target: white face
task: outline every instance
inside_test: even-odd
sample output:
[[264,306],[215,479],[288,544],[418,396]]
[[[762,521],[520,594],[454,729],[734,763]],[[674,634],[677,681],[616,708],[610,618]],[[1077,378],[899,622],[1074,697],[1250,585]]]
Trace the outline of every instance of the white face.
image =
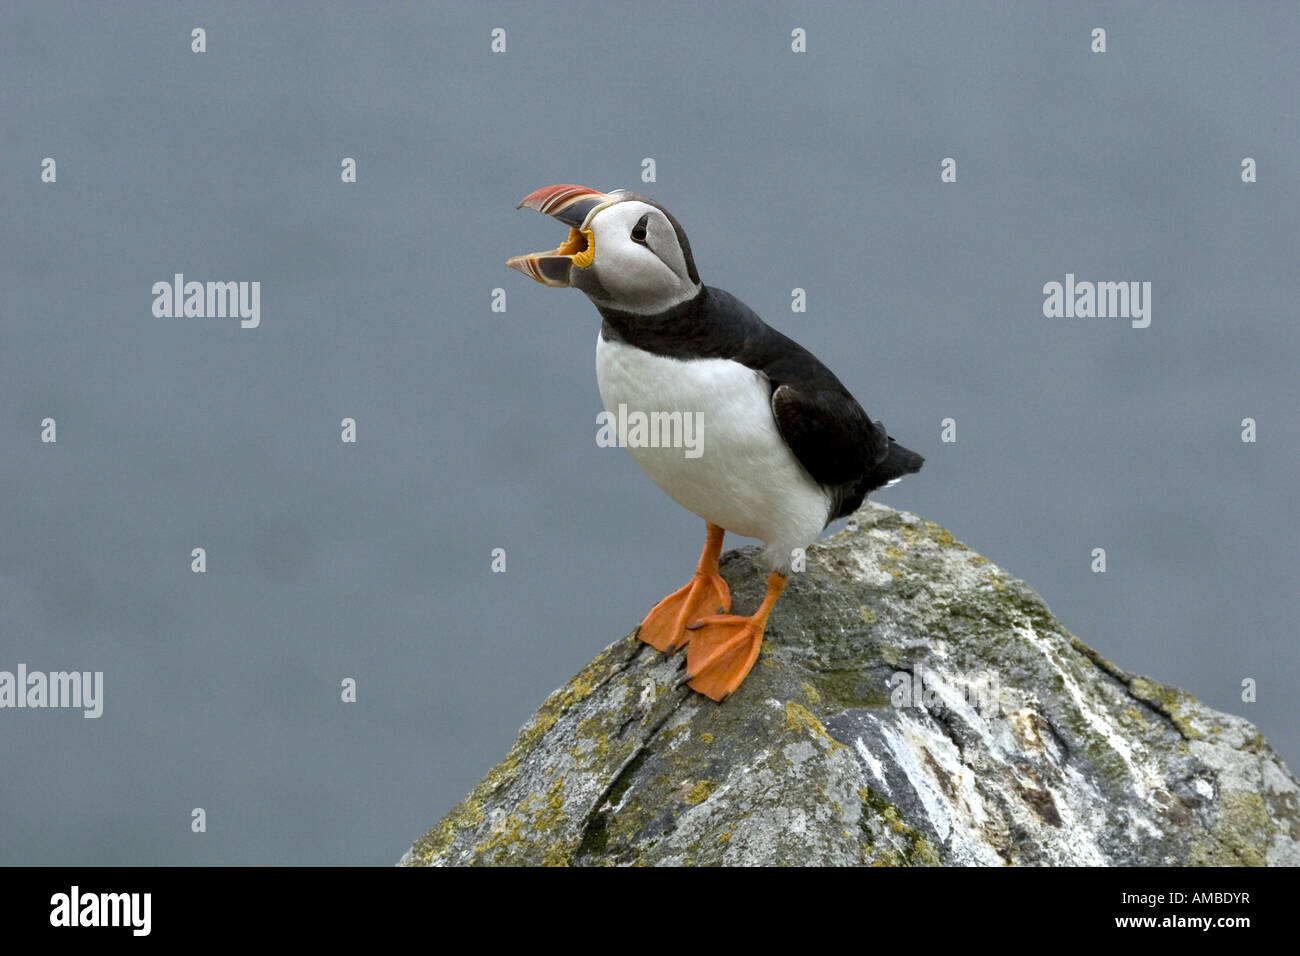
[[589,269],[608,295],[600,296],[584,289],[598,304],[637,314],[656,314],[693,297],[699,292],[700,285],[692,280],[673,225],[658,208],[636,200],[626,200],[598,210],[587,225],[594,235],[594,259]]

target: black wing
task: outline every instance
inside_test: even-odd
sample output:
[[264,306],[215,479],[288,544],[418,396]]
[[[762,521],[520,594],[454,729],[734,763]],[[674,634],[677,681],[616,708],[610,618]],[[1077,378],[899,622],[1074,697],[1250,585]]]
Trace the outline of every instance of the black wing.
[[873,423],[851,395],[841,390],[775,383],[771,403],[778,430],[799,461],[815,480],[825,486],[855,485],[888,455],[889,439],[882,424]]

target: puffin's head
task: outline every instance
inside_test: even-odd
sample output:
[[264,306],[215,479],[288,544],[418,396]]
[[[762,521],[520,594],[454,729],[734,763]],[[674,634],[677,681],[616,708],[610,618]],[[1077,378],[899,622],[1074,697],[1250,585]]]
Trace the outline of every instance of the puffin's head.
[[509,258],[507,265],[549,286],[578,288],[599,306],[640,314],[657,314],[698,294],[701,287],[687,237],[675,219],[652,199],[621,189],[606,193],[579,186],[564,184],[538,189],[518,204],[549,215],[570,227],[566,241],[553,250]]

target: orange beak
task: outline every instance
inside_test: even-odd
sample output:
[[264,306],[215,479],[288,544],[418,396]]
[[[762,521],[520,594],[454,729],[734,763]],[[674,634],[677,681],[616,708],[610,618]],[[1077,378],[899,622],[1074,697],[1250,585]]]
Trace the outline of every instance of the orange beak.
[[556,249],[509,258],[506,265],[546,285],[556,287],[568,287],[571,268],[588,268],[594,260],[595,252],[594,233],[584,226],[596,209],[615,200],[600,191],[571,184],[558,184],[537,190],[523,199],[517,208],[531,208],[550,216],[569,226],[569,236]]

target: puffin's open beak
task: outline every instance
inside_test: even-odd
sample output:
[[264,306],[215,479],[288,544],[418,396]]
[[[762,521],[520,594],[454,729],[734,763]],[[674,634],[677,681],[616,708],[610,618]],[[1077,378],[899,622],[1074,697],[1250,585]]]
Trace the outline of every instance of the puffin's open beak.
[[585,268],[591,265],[595,254],[593,231],[584,227],[591,215],[597,208],[615,201],[613,197],[589,188],[570,184],[560,184],[539,189],[523,199],[517,208],[529,207],[548,215],[569,226],[569,235],[563,243],[553,250],[512,257],[506,261],[507,266],[533,278],[543,284],[554,287],[568,287],[571,268]]

